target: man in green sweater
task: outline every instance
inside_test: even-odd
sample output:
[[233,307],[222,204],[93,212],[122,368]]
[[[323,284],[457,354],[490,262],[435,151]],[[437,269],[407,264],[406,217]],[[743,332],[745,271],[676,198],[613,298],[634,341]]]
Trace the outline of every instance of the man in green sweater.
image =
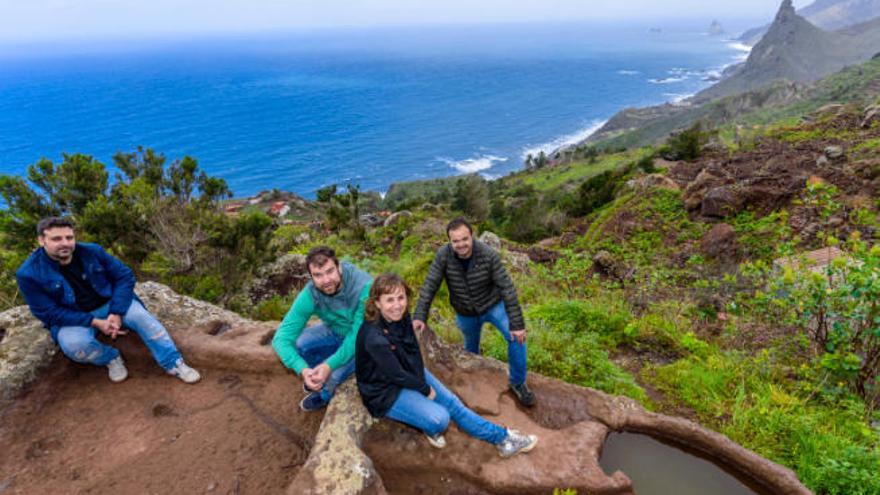
[[[306,265],[312,279],[300,292],[283,320],[272,341],[272,346],[285,366],[301,375],[307,396],[300,402],[300,408],[305,411],[319,410],[328,404],[338,386],[354,372],[354,352],[356,337],[363,320],[365,303],[368,298],[372,277],[348,262],[339,262],[332,248],[321,246],[308,251]],[[312,316],[317,316],[321,323],[305,327]]]

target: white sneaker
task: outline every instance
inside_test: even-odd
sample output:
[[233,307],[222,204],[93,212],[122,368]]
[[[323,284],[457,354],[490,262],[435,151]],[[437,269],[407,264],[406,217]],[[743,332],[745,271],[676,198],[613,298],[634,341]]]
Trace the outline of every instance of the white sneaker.
[[442,433],[432,436],[426,433],[423,433],[431,446],[435,448],[441,449],[446,446],[446,441],[444,436]]
[[121,355],[114,359],[107,365],[109,378],[112,382],[117,383],[124,381],[128,377],[128,373],[127,369],[124,364]]
[[496,445],[499,455],[504,458],[510,457],[518,453],[523,453],[528,452],[534,448],[538,441],[537,435],[525,435],[516,430],[508,429],[507,431],[508,435],[502,442]]
[[184,382],[189,384],[193,384],[199,381],[201,377],[198,371],[190,367],[181,359],[179,359],[174,367],[168,370],[167,373],[177,377]]

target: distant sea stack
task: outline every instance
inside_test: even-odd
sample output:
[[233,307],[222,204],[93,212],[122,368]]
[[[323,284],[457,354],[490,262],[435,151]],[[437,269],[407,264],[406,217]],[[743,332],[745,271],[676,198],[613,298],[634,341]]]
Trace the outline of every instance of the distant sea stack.
[[772,24],[765,35],[752,49],[746,62],[739,66],[720,82],[695,96],[694,101],[700,103],[721,97],[758,89],[780,79],[801,83],[813,82],[846,66],[865,61],[880,50],[880,20],[871,21],[834,32],[827,32],[815,26],[796,13],[791,0],[784,0]]
[[717,36],[726,33],[721,24],[718,20],[713,20],[708,29],[708,35]]

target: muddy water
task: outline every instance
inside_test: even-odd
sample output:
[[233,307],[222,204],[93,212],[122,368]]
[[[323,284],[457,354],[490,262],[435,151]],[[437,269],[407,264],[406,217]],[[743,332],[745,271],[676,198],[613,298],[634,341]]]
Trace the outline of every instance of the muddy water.
[[699,457],[658,441],[646,435],[627,433],[611,433],[606,441],[600,461],[602,468],[609,474],[619,469],[631,478],[637,495],[706,495],[762,495],[766,492],[748,486],[734,476],[712,463]]

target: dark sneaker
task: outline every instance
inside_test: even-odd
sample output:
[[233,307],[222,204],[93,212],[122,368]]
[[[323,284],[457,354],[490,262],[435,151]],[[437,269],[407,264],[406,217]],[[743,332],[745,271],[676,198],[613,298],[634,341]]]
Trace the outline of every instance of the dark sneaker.
[[305,394],[309,394],[313,392],[313,391],[309,389],[306,385],[304,381],[302,383],[302,389]]
[[513,429],[508,429],[506,438],[500,443],[496,445],[499,455],[504,458],[510,457],[518,453],[524,453],[533,449],[537,443],[538,439],[536,435],[525,435]]
[[433,436],[428,434],[429,433],[424,433],[430,445],[435,448],[440,449],[444,448],[446,445],[446,441],[444,435],[441,433]]
[[303,398],[299,404],[300,408],[304,411],[316,411],[321,409],[327,406],[328,402],[324,400],[321,396],[320,392],[311,392]]
[[527,407],[532,407],[535,403],[535,395],[528,387],[525,383],[523,383],[518,385],[510,384],[509,387],[520,404]]

